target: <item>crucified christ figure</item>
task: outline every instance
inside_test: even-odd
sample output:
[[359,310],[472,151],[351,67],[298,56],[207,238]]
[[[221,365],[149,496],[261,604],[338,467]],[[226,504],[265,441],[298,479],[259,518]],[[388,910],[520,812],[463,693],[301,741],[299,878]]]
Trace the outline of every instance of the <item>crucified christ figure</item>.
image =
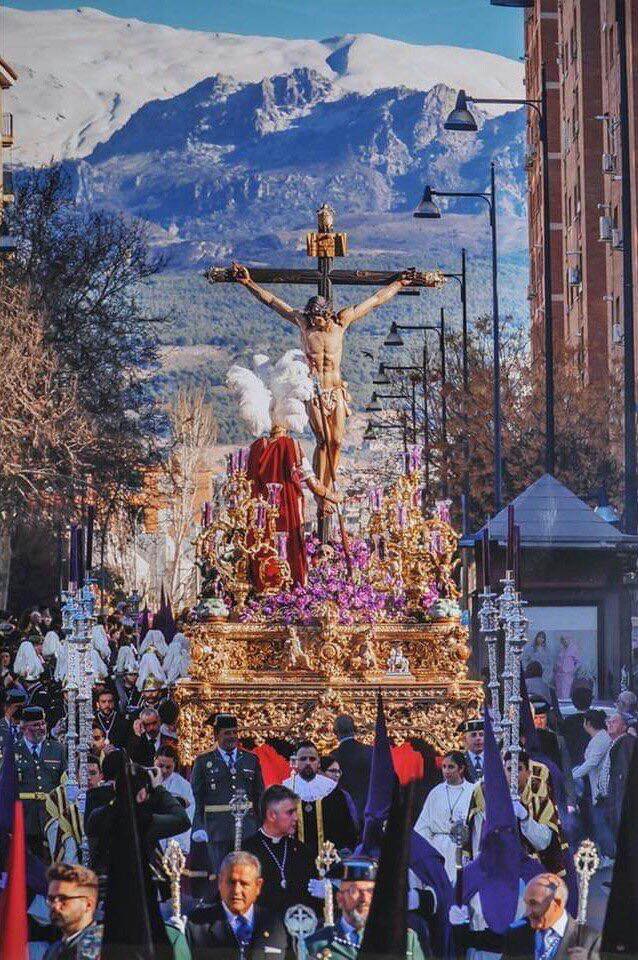
[[[311,297],[303,310],[295,309],[253,281],[247,268],[233,263],[233,278],[252,293],[254,297],[297,327],[300,331],[302,347],[312,374],[318,381],[326,427],[325,432],[321,408],[316,395],[307,405],[310,424],[316,439],[313,467],[315,475],[328,491],[333,487],[329,456],[336,475],[349,409],[350,397],[346,383],[341,376],[341,363],[345,330],[354,322],[360,320],[376,308],[390,301],[401,289],[410,285],[416,273],[412,270],[403,271],[399,277],[359,304],[346,307],[335,313],[331,302],[320,296]],[[320,516],[333,508],[324,500],[319,500],[318,507]]]

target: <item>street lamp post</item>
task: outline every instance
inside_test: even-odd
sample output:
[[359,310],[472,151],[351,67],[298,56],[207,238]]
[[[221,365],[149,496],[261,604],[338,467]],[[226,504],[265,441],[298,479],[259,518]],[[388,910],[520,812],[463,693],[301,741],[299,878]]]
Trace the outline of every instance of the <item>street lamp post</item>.
[[[395,365],[389,365],[384,363],[380,363],[377,373],[372,381],[374,386],[391,386],[391,380],[386,376],[386,371],[390,371],[402,373],[409,373],[420,372],[419,368],[415,366]],[[415,407],[414,386],[412,392],[412,411],[413,427],[412,432],[414,440],[416,440],[416,412]],[[388,398],[405,400],[405,395],[381,395],[375,392],[373,394],[372,401],[382,396]],[[407,416],[404,410],[403,414],[404,438],[404,447],[407,453]],[[376,408],[368,404],[369,412],[376,411],[381,408]]]
[[468,108],[468,103],[516,105],[526,106],[535,111],[539,119],[539,134],[542,150],[542,190],[543,200],[542,209],[544,238],[543,251],[543,288],[545,323],[544,337],[545,355],[545,467],[547,472],[553,475],[555,471],[554,367],[553,346],[553,325],[550,201],[549,190],[549,158],[546,66],[541,63],[541,99],[478,98],[467,95],[464,90],[459,90],[455,107],[449,115],[443,129],[460,132],[476,132],[478,128],[474,117]]
[[364,440],[372,441],[377,439],[376,432],[380,430],[395,430],[399,429],[403,431],[403,446],[406,453],[408,448],[407,437],[407,425],[405,413],[404,412],[401,423],[391,424],[386,424],[370,421],[367,426],[363,436]]
[[413,216],[422,219],[439,219],[442,213],[432,197],[465,198],[480,198],[488,205],[492,244],[492,288],[493,310],[493,404],[494,470],[493,491],[495,512],[500,511],[502,504],[501,404],[500,393],[500,332],[498,294],[498,264],[495,166],[493,161],[490,165],[490,190],[485,192],[453,191],[434,191],[429,185],[425,187],[422,198]]
[[[421,378],[423,389],[424,415],[424,452],[426,497],[429,493],[429,424],[428,401],[428,352],[427,337],[428,331],[436,331],[439,337],[441,356],[441,404],[442,437],[444,448],[447,441],[446,427],[447,415],[446,379],[445,328],[445,309],[441,308],[440,325],[427,324],[417,325],[392,323],[390,331],[384,342],[384,347],[404,347],[404,342],[398,331],[424,331],[424,339]],[[416,417],[415,384],[413,380],[413,414],[415,426],[414,433],[414,440],[416,444]],[[447,494],[447,486],[446,477],[442,477],[443,496]]]
[[464,425],[463,448],[464,468],[463,481],[462,485],[465,507],[463,511],[463,534],[467,533],[470,510],[470,458],[468,402],[469,396],[468,326],[467,313],[467,285],[466,262],[466,248],[461,248],[461,269],[459,273],[444,273],[445,278],[454,279],[459,283],[462,313],[462,373],[463,395],[463,417]]

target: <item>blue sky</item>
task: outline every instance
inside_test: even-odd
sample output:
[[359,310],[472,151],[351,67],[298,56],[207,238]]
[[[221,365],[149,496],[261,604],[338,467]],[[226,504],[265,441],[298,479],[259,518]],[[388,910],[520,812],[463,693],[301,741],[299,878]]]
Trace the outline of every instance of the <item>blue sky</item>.
[[202,30],[321,39],[338,34],[368,32],[420,44],[451,44],[487,50],[516,58],[522,54],[522,11],[490,6],[489,0],[97,0],[84,4],[75,0],[13,0],[6,5],[25,10],[60,8],[74,9],[81,5],[92,6],[116,15]]

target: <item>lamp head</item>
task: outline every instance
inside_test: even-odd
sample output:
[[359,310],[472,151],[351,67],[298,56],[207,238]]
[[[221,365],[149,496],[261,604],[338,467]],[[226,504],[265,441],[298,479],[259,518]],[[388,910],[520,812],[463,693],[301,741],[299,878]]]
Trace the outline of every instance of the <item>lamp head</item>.
[[444,130],[467,132],[476,132],[478,128],[474,117],[468,109],[466,91],[461,88],[458,92],[455,108],[449,114],[444,124]]
[[376,391],[373,391],[371,399],[369,403],[365,408],[366,412],[374,413],[382,411],[382,407],[379,402],[378,397]]
[[424,219],[441,219],[441,212],[438,206],[432,198],[432,191],[430,186],[426,186],[424,190],[422,198],[418,206],[413,215],[415,218]]
[[372,382],[376,386],[390,386],[391,384],[386,374],[384,364],[380,362],[379,366],[378,371]]
[[404,346],[404,342],[399,333],[396,322],[392,322],[390,331],[384,342],[384,347],[400,347]]

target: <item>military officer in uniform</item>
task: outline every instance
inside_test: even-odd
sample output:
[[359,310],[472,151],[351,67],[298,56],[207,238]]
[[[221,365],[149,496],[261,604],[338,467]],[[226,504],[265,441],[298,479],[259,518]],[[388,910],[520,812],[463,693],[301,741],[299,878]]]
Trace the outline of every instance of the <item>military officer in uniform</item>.
[[[308,960],[328,960],[332,957],[356,960],[361,944],[373,897],[377,871],[377,864],[367,857],[353,855],[335,866],[329,874],[340,882],[336,897],[341,914],[335,925],[322,927],[304,941]],[[406,960],[424,960],[424,954],[415,931],[408,928]]]
[[483,779],[483,762],[484,721],[481,717],[462,722],[456,731],[464,734],[464,754],[466,761],[465,779],[470,783],[476,783]]
[[26,835],[30,849],[39,856],[49,859],[48,850],[45,840],[45,824],[49,818],[45,808],[46,796],[60,785],[62,776],[66,769],[65,753],[62,744],[48,737],[45,713],[43,707],[31,705],[23,708],[21,722],[22,737],[15,746],[15,758],[19,797],[24,802]]
[[217,748],[196,757],[191,778],[191,785],[196,803],[193,825],[193,840],[197,831],[205,831],[211,872],[216,876],[222,860],[234,848],[235,822],[230,801],[242,790],[251,806],[247,811],[243,823],[243,836],[248,837],[256,832],[259,821],[258,817],[259,805],[264,786],[258,758],[252,753],[239,749],[237,718],[228,714],[217,714],[213,723]]

